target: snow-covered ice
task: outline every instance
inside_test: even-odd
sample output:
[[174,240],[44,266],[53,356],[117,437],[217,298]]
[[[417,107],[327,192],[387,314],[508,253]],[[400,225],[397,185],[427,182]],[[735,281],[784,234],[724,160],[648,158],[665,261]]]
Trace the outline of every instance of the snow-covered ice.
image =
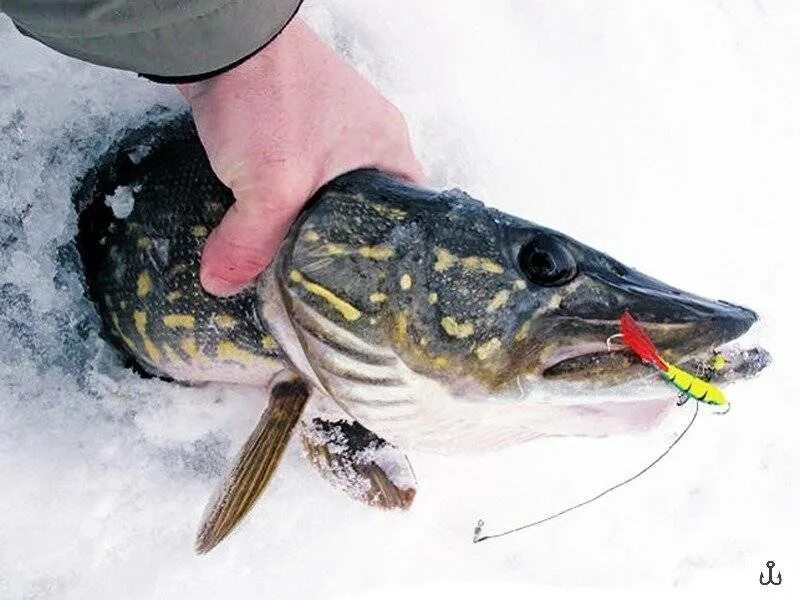
[[690,417],[689,404],[652,434],[602,440],[550,439],[475,458],[410,455],[420,484],[415,506],[409,514],[384,514],[359,506],[321,480],[293,445],[275,480],[245,525],[207,557],[193,555],[193,536],[208,497],[260,411],[263,392],[236,386],[185,387],[135,376],[98,337],[99,321],[83,294],[71,242],[77,219],[69,200],[71,185],[119,132],[157,104],[176,111],[182,102],[172,90],[127,74],[75,62],[22,37],[0,16],[0,599],[299,598],[423,596],[473,584],[480,598],[494,590],[535,586],[710,586],[752,590],[767,559],[786,567],[784,592],[800,574],[800,457],[797,361],[798,313],[797,199],[800,187],[800,5],[792,0],[703,0],[590,2],[574,0],[405,0],[308,0],[300,14],[401,107],[408,119],[416,146],[435,187],[459,186],[497,207],[563,231],[671,284],[752,307],[763,316],[757,334],[776,360],[761,377],[729,388],[733,409],[724,419],[705,412],[669,458],[640,480],[573,514],[509,538],[472,545],[472,528],[480,516],[489,531],[528,522],[589,496],[640,468],[661,450]]

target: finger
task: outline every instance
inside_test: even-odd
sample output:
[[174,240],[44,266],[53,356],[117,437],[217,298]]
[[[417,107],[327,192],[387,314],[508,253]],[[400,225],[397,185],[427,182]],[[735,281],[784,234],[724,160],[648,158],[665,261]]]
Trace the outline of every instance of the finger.
[[422,184],[426,182],[426,177],[422,166],[416,157],[411,147],[410,142],[406,136],[405,143],[399,148],[395,147],[383,153],[383,159],[378,161],[377,168],[397,176],[413,183]]
[[206,291],[216,296],[227,296],[235,294],[249,285],[268,265],[278,248],[294,216],[293,212],[286,207],[275,207],[271,212],[263,205],[251,206],[239,200],[230,208],[221,222],[210,235],[204,248],[201,261],[200,276],[201,284]]
[[426,178],[422,166],[413,154],[409,151],[403,160],[396,160],[387,161],[379,166],[378,168],[408,181],[413,183],[422,184],[426,182]]
[[427,179],[422,166],[409,147],[401,154],[393,153],[381,158],[352,163],[343,168],[337,169],[329,179],[333,179],[337,175],[343,174],[349,171],[361,168],[370,168],[375,169],[416,184],[422,184],[426,183]]
[[414,183],[421,184],[426,183],[426,177],[421,164],[413,156],[401,176]]

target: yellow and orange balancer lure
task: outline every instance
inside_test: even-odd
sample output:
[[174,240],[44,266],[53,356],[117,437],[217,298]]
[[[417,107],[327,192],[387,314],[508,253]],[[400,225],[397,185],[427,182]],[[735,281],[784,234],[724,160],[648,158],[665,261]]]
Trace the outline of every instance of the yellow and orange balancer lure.
[[620,317],[620,326],[622,337],[628,347],[636,353],[644,363],[649,364],[657,368],[664,379],[673,385],[684,394],[699,401],[717,406],[726,406],[728,403],[723,393],[718,387],[667,362],[659,355],[652,341],[642,328],[638,325],[632,316],[627,311]]

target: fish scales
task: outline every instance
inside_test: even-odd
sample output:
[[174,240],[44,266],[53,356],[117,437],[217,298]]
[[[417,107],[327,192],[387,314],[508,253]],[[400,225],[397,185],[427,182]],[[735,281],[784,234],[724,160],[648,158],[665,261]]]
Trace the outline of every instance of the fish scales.
[[[231,193],[215,178],[199,143],[165,145],[139,164],[124,162],[112,170],[121,181],[136,177],[136,184],[129,189],[135,200],[132,211],[122,218],[115,217],[112,208],[102,201],[95,201],[82,212],[78,242],[86,266],[88,286],[104,320],[111,325],[105,332],[116,345],[148,373],[184,381],[217,380],[250,383],[266,383],[284,357],[267,327],[258,322],[256,290],[252,287],[230,298],[219,298],[205,292],[199,284],[199,259],[207,235],[219,222],[233,200]],[[109,190],[98,185],[96,195]],[[185,167],[180,169],[171,167],[178,161]],[[119,156],[124,161],[129,154],[123,153]]]

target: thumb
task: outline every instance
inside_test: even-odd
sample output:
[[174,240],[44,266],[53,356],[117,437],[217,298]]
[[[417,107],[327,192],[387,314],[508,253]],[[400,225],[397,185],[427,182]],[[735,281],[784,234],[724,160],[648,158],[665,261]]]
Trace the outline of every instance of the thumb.
[[206,291],[217,296],[230,296],[247,287],[268,265],[278,248],[294,217],[294,212],[285,206],[276,206],[272,205],[268,208],[265,203],[249,203],[238,200],[229,209],[221,222],[208,237],[202,254],[200,272],[200,281]]

